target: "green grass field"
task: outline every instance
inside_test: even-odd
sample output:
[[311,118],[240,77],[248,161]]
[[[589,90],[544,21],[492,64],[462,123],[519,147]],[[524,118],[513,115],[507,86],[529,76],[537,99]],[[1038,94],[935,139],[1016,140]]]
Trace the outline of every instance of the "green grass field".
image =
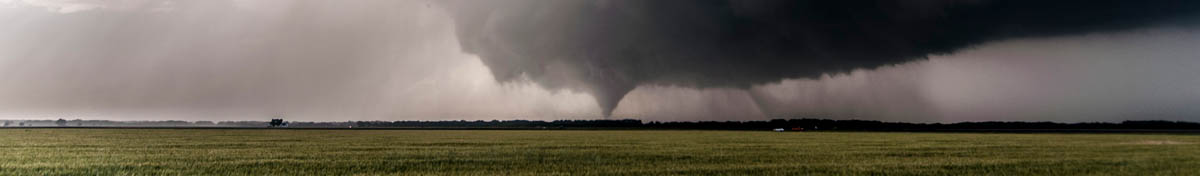
[[511,131],[332,130],[226,130],[204,129],[0,129],[0,175],[413,175],[433,174],[476,175],[727,175],[864,175],[868,174],[907,175],[1074,175],[1200,175],[1200,135],[1108,134],[987,134],[951,133],[792,132],[786,133],[748,131]]

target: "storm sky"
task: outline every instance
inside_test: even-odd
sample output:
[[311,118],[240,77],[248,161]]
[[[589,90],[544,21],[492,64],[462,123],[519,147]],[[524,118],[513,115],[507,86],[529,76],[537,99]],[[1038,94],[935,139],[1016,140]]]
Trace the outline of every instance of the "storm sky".
[[0,0],[0,119],[219,120],[263,120],[275,115],[302,121],[387,120],[598,119],[607,117],[665,121],[708,120],[760,120],[776,118],[818,118],[926,122],[995,121],[1055,121],[1200,120],[1200,74],[1199,3],[1188,1],[932,1],[783,1],[503,0],[485,1],[363,0],[349,1],[283,0]]

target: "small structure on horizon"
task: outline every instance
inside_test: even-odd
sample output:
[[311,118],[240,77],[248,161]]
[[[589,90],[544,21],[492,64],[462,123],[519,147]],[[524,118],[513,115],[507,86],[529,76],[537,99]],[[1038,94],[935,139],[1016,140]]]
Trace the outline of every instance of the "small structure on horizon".
[[271,121],[269,123],[270,127],[285,127],[287,126],[287,122],[283,121],[282,117],[277,119],[271,119]]
[[777,132],[783,132],[786,130],[783,128],[775,128],[774,131]]

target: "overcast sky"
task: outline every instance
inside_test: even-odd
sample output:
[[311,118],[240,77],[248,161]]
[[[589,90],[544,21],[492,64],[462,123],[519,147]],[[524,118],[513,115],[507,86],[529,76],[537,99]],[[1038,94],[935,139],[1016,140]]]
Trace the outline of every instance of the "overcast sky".
[[[0,119],[219,120],[263,120],[275,116],[304,121],[382,120],[601,119],[611,109],[612,118],[677,121],[690,120],[762,120],[776,118],[817,118],[928,122],[988,121],[1110,121],[1154,119],[1200,121],[1200,69],[1200,33],[1189,16],[1160,23],[1131,23],[1070,32],[1075,28],[1045,27],[982,34],[964,33],[967,44],[922,43],[926,28],[904,29],[877,33],[901,33],[876,39],[866,33],[845,40],[829,39],[729,40],[723,36],[693,39],[688,34],[751,36],[773,39],[780,37],[720,26],[767,18],[755,4],[731,3],[731,22],[685,21],[678,25],[697,26],[675,36],[679,29],[654,26],[656,20],[642,15],[672,17],[725,17],[705,15],[711,7],[657,9],[655,4],[620,4],[627,1],[562,1],[534,3],[517,0],[478,2],[401,0],[357,1],[225,0],[185,1],[158,0],[0,0]],[[897,5],[919,10],[896,12],[888,17],[921,19],[981,4],[971,3]],[[748,47],[725,50],[725,45],[708,45],[709,39]],[[862,46],[858,42],[892,42],[897,44]],[[764,27],[749,31],[796,30]],[[595,30],[591,19],[601,26],[621,26]],[[829,57],[825,58],[788,60],[794,57]],[[1154,20],[1160,16],[1136,17]]]

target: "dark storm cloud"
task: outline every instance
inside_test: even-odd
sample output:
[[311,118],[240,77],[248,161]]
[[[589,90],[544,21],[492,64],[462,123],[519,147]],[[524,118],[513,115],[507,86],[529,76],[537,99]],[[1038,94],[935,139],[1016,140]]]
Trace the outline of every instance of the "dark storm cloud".
[[984,42],[1023,37],[1042,37],[1122,30],[1149,25],[1170,24],[1188,20],[1200,10],[1200,1],[1180,0],[1093,0],[1083,1],[1011,0],[997,1],[975,0],[910,0],[812,1],[788,0],[736,1],[724,0],[659,1],[651,0],[501,0],[481,1],[470,0],[445,2],[456,20],[458,37],[465,52],[479,55],[499,81],[510,81],[528,79],[551,90],[577,90],[594,94],[606,117],[626,93],[640,85],[659,85],[704,88],[743,88],[790,78],[814,78],[828,74],[844,73],[857,69],[870,69],[922,59],[930,54],[946,54]]

